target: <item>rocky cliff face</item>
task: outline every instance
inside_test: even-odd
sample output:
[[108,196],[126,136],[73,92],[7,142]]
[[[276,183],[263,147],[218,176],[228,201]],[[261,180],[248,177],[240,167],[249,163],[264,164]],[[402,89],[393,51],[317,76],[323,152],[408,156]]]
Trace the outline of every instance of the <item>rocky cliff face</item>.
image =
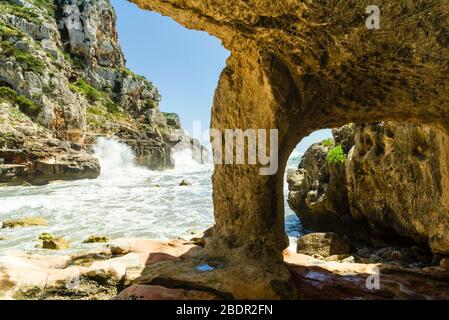
[[[371,124],[346,126],[333,131],[335,141],[327,141],[312,146],[306,153],[297,171],[289,173],[289,203],[308,228],[321,231],[337,231],[348,235],[356,239],[369,240],[377,244],[396,242],[411,241],[431,248],[434,253],[449,254],[448,219],[447,171],[449,167],[448,146],[448,136],[440,130],[429,126],[383,122]],[[342,146],[339,159],[331,156],[337,151],[338,146]]]
[[[71,0],[9,0],[0,2],[0,72],[1,102],[8,103],[2,105],[2,113],[7,113],[13,109],[32,122],[22,122],[22,130],[24,125],[41,126],[47,130],[45,135],[52,135],[52,139],[65,146],[69,155],[79,153],[93,165],[89,170],[79,172],[79,177],[94,176],[92,169],[100,170],[97,162],[89,154],[89,148],[98,136],[113,137],[130,145],[134,151],[139,163],[153,169],[164,169],[173,167],[171,156],[172,147],[178,143],[169,136],[176,130],[176,135],[190,141],[176,122],[167,122],[167,117],[159,111],[160,94],[152,83],[126,68],[124,57],[119,45],[116,27],[116,15],[109,1]],[[37,161],[54,162],[61,166],[66,166],[51,152],[37,154],[27,149],[28,144],[9,144],[1,141],[16,135],[17,125],[4,115],[1,125],[0,147],[5,150],[0,156],[3,160],[1,177],[3,181],[22,180],[26,177],[31,181],[35,181],[36,171],[30,169],[16,178],[7,165],[19,165],[27,168],[36,165]],[[25,141],[34,139],[33,129],[19,137]],[[47,174],[47,179],[52,179],[51,169]],[[66,174],[62,174],[55,178],[63,178]]]

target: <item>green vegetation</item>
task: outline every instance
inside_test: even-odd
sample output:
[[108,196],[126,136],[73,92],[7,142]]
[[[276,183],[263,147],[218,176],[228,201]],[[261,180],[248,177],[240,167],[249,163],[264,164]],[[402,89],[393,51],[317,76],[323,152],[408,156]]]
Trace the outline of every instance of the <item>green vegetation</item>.
[[322,143],[323,146],[328,147],[333,147],[335,143],[333,139],[331,138],[324,140]]
[[174,113],[163,113],[164,117],[166,118],[167,124],[167,125],[176,129],[180,129],[181,127],[180,119],[178,114]]
[[123,75],[126,75],[127,76],[136,78],[143,81],[147,81],[147,79],[143,76],[135,74],[135,73],[128,68],[124,68],[120,70],[125,74]]
[[0,38],[3,40],[7,40],[14,37],[21,38],[23,37],[23,33],[17,29],[13,27],[5,25],[4,24],[0,22]]
[[56,15],[56,8],[55,1],[53,0],[33,0],[34,4],[38,6],[40,8],[45,9],[46,12],[49,17],[55,17]]
[[[1,11],[4,12],[12,14],[16,16],[24,19],[29,22],[37,25],[41,25],[43,23],[42,22],[39,16],[35,11],[34,9],[25,7],[18,4],[15,1],[11,0],[2,1],[2,2],[0,6]],[[48,2],[50,1],[43,0],[41,1],[36,1],[39,2]]]
[[65,60],[71,64],[71,65],[77,69],[83,69],[85,68],[85,64],[83,62],[81,58],[73,54],[66,52],[62,52],[63,55]]
[[37,105],[32,101],[25,97],[20,95],[14,90],[8,87],[0,87],[0,102],[8,101],[9,102],[15,104],[19,107],[20,111],[25,114],[34,119],[39,114],[42,109],[41,106]]
[[329,164],[336,163],[345,163],[347,158],[347,156],[343,150],[342,146],[340,145],[336,145],[338,146],[333,147],[329,152],[326,159]]
[[83,79],[79,79],[70,85],[70,89],[75,92],[77,92],[85,96],[91,104],[99,103],[105,107],[107,111],[114,114],[120,112],[119,106],[114,102],[111,99],[107,94],[98,90],[93,87]]
[[45,69],[45,64],[40,60],[31,54],[27,52],[22,51],[16,48],[11,42],[7,41],[0,41],[0,45],[3,50],[2,55],[8,57],[14,57],[17,62],[26,70],[24,71],[29,71],[41,74]]

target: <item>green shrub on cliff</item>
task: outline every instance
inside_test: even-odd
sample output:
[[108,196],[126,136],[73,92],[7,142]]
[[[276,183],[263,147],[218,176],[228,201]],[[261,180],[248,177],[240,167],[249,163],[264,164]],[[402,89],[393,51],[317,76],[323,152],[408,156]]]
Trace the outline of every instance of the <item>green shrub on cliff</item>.
[[181,124],[180,119],[178,114],[174,113],[163,113],[164,116],[167,122],[167,125],[171,127],[176,129],[180,129],[181,128]]
[[333,147],[335,143],[333,139],[331,138],[324,140],[322,143],[323,146],[328,147]]
[[30,117],[33,118],[37,117],[41,110],[43,109],[38,105],[29,99],[25,97],[20,95],[14,90],[8,87],[0,87],[0,102],[7,101],[18,106],[21,112]]
[[16,48],[11,42],[7,41],[0,41],[0,45],[3,51],[1,55],[8,57],[14,57],[16,61],[20,64],[25,71],[29,71],[41,74],[45,69],[45,64],[40,60],[31,54],[27,52],[22,51]]
[[[23,6],[12,0],[5,0],[7,1],[2,1],[0,4],[0,8],[2,12],[8,13],[16,16],[36,25],[41,25],[42,23],[41,18],[40,20],[39,14],[37,14],[33,8],[28,8]],[[48,2],[43,0],[41,1],[37,1],[40,2]]]
[[49,17],[55,17],[56,15],[56,5],[54,0],[33,0],[34,4],[38,6],[40,8],[45,9],[46,12]]
[[326,159],[329,164],[336,163],[344,163],[346,162],[347,156],[343,150],[341,145],[338,145],[334,147],[329,151]]
[[91,104],[101,103],[110,113],[117,113],[121,111],[118,105],[112,101],[110,97],[105,93],[98,90],[90,85],[86,80],[82,79],[78,79],[78,80],[70,85],[70,89],[75,92],[77,92],[85,96]]
[[7,40],[14,37],[20,38],[24,37],[23,36],[22,32],[11,26],[4,25],[4,24],[0,22],[0,36],[1,40]]

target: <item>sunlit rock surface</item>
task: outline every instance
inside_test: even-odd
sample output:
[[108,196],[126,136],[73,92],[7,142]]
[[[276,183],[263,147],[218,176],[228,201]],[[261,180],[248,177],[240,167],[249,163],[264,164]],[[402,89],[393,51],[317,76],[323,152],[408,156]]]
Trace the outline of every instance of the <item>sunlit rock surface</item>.
[[279,296],[285,295],[285,274],[277,269],[282,259],[281,251],[288,245],[284,232],[283,172],[289,155],[302,138],[318,129],[338,127],[351,122],[362,123],[385,120],[412,121],[437,125],[444,129],[449,129],[448,87],[449,83],[448,60],[449,53],[447,32],[448,26],[449,3],[439,0],[406,2],[391,0],[376,3],[382,7],[381,31],[366,29],[367,9],[358,2],[335,0],[325,2],[288,0],[278,1],[224,1],[190,0],[174,1],[152,0],[132,0],[142,8],[159,12],[192,29],[202,30],[219,38],[231,53],[216,90],[212,115],[212,126],[217,129],[279,129],[279,172],[273,176],[261,176],[257,165],[216,166],[213,178],[216,224],[213,237],[205,247],[211,257],[225,257],[237,265],[252,261],[278,274],[279,278],[272,287]]
[[[352,140],[344,149],[345,163],[330,163],[326,160],[331,148],[320,143],[312,146],[306,153],[297,171],[289,173],[289,204],[297,213],[307,228],[322,231],[336,231],[341,232],[355,239],[367,240],[377,244],[405,241],[410,238],[418,244],[430,247],[434,253],[449,253],[448,197],[447,192],[449,158],[446,151],[449,144],[448,136],[441,130],[423,125],[401,124],[388,122],[355,126],[351,125],[334,131],[335,141],[332,145],[340,145]],[[322,154],[318,154],[315,150],[321,150]],[[337,198],[339,192],[342,196]]]

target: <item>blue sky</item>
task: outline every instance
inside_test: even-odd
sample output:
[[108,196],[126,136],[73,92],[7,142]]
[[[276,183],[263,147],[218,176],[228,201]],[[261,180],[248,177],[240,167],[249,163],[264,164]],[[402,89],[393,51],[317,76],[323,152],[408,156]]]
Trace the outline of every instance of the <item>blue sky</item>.
[[[210,122],[210,114],[214,93],[220,74],[224,67],[229,53],[221,44],[220,40],[204,32],[189,30],[181,26],[170,18],[164,17],[157,13],[142,10],[132,3],[122,0],[110,0],[116,10],[119,39],[127,61],[127,65],[132,71],[145,76],[157,86],[162,96],[161,110],[165,112],[175,112],[180,115],[183,126],[188,132],[192,132],[192,121],[202,121],[202,130],[208,130]],[[305,148],[312,143],[330,136],[330,130],[316,132],[301,144],[300,152],[304,152]]]
[[162,96],[161,110],[167,112],[175,112],[180,115],[183,126],[191,133],[193,121],[201,120],[205,131],[209,128],[210,120],[210,113],[214,93],[220,74],[224,67],[229,53],[221,44],[219,40],[204,32],[188,30],[175,22],[170,18],[161,16],[160,14],[142,10],[127,1],[119,0],[111,0],[116,10],[118,19],[118,28],[120,43],[127,59],[127,65],[132,71],[145,76],[157,86]]

